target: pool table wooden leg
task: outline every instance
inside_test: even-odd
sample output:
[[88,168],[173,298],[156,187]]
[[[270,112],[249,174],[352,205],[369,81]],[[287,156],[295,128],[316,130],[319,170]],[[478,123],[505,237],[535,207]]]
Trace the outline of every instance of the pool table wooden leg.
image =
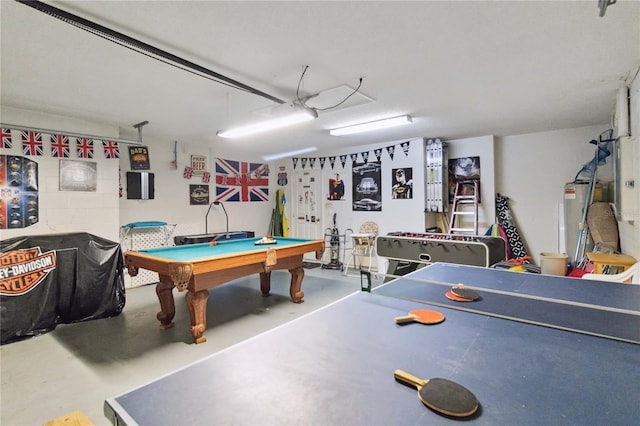
[[304,292],[300,290],[304,276],[304,270],[302,266],[301,266],[290,269],[289,271],[291,274],[290,295],[293,302],[296,303],[303,303]]
[[160,276],[160,280],[156,287],[156,293],[160,303],[161,310],[157,315],[157,319],[161,322],[160,328],[163,330],[174,327],[174,323],[172,321],[175,315],[175,305],[172,291],[175,286],[169,277]]
[[186,296],[187,305],[190,313],[191,325],[191,332],[195,342],[197,344],[206,342],[206,337],[203,335],[206,328],[206,309],[209,293],[208,289],[195,292],[189,291]]
[[270,283],[271,271],[267,271],[269,272],[260,272],[260,286],[263,297],[266,297],[270,295]]

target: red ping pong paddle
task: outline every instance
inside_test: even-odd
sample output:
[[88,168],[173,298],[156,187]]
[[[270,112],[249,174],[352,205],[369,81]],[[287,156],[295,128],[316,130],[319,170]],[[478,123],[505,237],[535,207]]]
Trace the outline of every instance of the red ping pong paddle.
[[464,284],[461,283],[456,285],[451,288],[451,292],[458,296],[463,298],[472,300],[476,300],[480,297],[478,293],[475,291],[471,289],[464,287]]
[[463,386],[450,380],[439,378],[433,378],[428,380],[424,380],[414,376],[402,370],[395,370],[394,375],[395,379],[400,382],[418,389],[418,395],[420,400],[429,408],[439,413],[455,417],[465,417],[473,415],[479,409],[479,402],[473,393]]
[[461,302],[471,302],[474,300],[461,297],[455,294],[451,291],[447,291],[445,294],[446,297],[451,300]]
[[396,324],[402,324],[412,322],[417,322],[423,324],[436,324],[442,322],[445,318],[444,314],[437,311],[429,310],[413,310],[409,312],[409,315],[397,317],[395,319]]

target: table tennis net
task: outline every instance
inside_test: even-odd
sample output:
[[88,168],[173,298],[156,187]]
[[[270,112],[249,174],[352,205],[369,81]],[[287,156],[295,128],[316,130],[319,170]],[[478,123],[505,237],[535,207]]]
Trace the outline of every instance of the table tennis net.
[[411,276],[399,277],[374,289],[373,294],[416,302],[427,305],[463,311],[471,313],[558,329],[637,344],[640,344],[640,310],[594,304],[578,300],[557,299],[526,292],[526,288],[521,288],[516,291],[508,291],[492,288],[486,288],[465,284],[465,288],[474,290],[481,296],[478,300],[471,302],[461,302],[448,299],[444,294],[457,284]]

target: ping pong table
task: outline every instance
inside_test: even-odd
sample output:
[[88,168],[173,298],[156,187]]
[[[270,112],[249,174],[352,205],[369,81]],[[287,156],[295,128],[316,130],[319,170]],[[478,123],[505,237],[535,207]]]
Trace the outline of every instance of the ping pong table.
[[[577,279],[470,266],[436,263],[375,288],[372,292],[358,292],[297,319],[214,354],[145,385],[105,401],[104,413],[116,425],[405,425],[444,424],[462,421],[478,424],[541,425],[580,424],[635,425],[640,417],[640,286]],[[475,394],[481,406],[470,418],[458,419],[437,413],[420,402],[416,390],[394,380],[393,371],[399,368],[423,379],[438,377],[459,383]],[[444,313],[445,321],[437,325],[396,324],[393,319],[415,309],[432,309]],[[480,293],[480,299],[473,302],[456,302],[443,297],[452,285],[462,283]]]

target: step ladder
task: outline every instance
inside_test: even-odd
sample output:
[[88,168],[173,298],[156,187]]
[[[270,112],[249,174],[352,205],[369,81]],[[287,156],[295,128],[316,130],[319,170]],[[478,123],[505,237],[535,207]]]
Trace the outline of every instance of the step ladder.
[[[469,233],[478,234],[478,197],[479,189],[478,184],[479,180],[470,180],[458,181],[455,188],[449,226],[449,233]],[[469,228],[461,227],[460,224],[465,217],[472,220],[466,220],[467,223],[473,220],[473,227]],[[465,187],[472,188],[472,193],[463,194]],[[459,224],[456,228],[456,218],[459,218],[458,223]]]

